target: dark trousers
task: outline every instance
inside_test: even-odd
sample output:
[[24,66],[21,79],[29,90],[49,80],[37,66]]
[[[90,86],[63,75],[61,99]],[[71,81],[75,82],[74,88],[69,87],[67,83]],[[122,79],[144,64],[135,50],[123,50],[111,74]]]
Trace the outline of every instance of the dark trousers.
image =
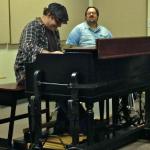
[[[69,114],[68,109],[68,105],[67,101],[63,100],[65,101],[60,101],[56,103],[58,104],[56,104],[58,108],[57,117],[56,123],[54,129],[54,134],[58,134],[69,133],[69,123],[68,112]],[[87,129],[87,114],[85,110],[81,104],[79,104],[79,120],[80,132],[82,133],[86,133]]]

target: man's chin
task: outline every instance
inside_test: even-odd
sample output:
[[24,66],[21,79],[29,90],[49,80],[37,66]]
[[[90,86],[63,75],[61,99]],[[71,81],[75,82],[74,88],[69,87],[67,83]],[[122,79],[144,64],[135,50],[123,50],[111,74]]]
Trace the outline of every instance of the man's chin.
[[88,20],[87,23],[90,24],[96,24],[98,22],[95,20]]

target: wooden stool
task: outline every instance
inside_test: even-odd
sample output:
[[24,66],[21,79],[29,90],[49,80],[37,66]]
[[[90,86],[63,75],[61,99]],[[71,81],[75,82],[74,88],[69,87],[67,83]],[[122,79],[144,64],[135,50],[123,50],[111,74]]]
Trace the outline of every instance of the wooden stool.
[[[19,86],[15,83],[11,83],[7,84],[0,84],[0,105],[6,106],[10,106],[11,108],[11,110],[10,117],[6,118],[0,119],[0,124],[7,123],[9,122],[8,137],[8,145],[10,146],[12,145],[12,141],[14,125],[14,121],[17,120],[21,119],[26,118],[29,116],[28,113],[17,115],[15,115],[17,102],[22,99],[27,98],[25,99],[29,100],[29,95],[25,94],[25,88],[21,86]],[[49,122],[50,118],[50,113],[49,102],[48,100],[44,100],[45,102],[45,108],[41,110],[42,115],[44,112],[46,116],[46,122]]]
[[20,119],[27,117],[28,116],[27,112],[26,114],[19,115],[17,116],[15,115],[16,109],[17,101],[21,99],[26,98],[24,91],[24,87],[19,86],[18,87],[16,83],[11,83],[9,84],[1,84],[0,87],[0,105],[6,106],[10,106],[11,108],[11,110],[10,117],[6,118],[0,119],[0,124],[6,123],[9,122],[8,139],[8,144],[11,145],[12,141],[14,125],[14,121]]

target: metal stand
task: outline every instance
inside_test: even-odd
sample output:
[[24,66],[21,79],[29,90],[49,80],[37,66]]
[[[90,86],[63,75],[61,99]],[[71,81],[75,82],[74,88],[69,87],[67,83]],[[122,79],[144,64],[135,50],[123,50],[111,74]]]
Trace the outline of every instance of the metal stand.
[[70,129],[72,137],[72,144],[70,145],[68,149],[75,148],[77,149],[77,147],[76,147],[79,142],[79,101],[78,96],[79,90],[80,89],[76,88],[78,84],[78,82],[77,73],[72,73],[71,76],[71,81],[69,85],[69,87],[71,91],[71,98],[72,99],[68,100],[68,113],[70,124]]
[[41,134],[42,136],[41,121],[41,101],[40,96],[41,98],[40,93],[40,84],[38,82],[40,78],[40,71],[35,71],[34,76],[34,96],[35,96],[34,98],[30,100],[29,109],[29,115],[30,113],[29,122],[29,126],[31,133],[31,143],[30,150],[40,150],[44,149],[42,147]]

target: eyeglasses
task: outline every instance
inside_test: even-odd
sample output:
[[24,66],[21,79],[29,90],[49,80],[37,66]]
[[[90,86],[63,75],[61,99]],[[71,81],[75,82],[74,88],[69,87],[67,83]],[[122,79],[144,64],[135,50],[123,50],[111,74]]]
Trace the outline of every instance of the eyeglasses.
[[94,12],[87,12],[87,15],[92,15],[90,14],[96,15],[98,13]]

